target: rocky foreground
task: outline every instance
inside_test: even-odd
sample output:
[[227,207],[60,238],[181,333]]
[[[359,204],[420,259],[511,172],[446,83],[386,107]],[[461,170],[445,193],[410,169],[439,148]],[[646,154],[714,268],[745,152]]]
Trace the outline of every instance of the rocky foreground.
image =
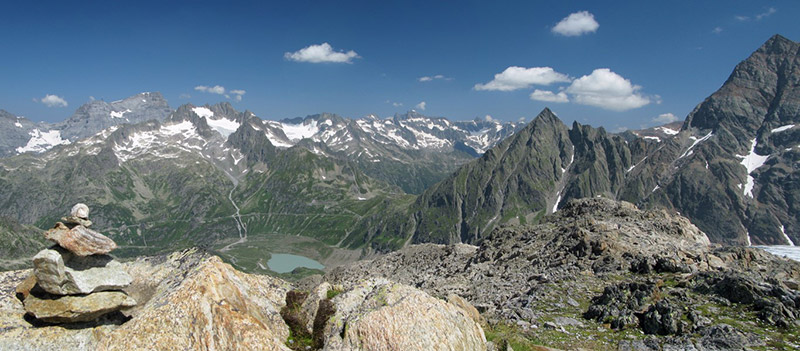
[[133,282],[121,289],[138,304],[92,321],[56,325],[38,320],[27,313],[15,289],[32,271],[25,270],[0,273],[0,350],[113,350],[118,349],[177,350],[542,350],[544,346],[564,349],[681,350],[791,349],[800,347],[797,319],[800,315],[800,264],[751,248],[713,246],[705,235],[683,217],[660,211],[640,211],[631,204],[603,199],[574,200],[536,226],[500,228],[479,245],[417,245],[368,261],[361,261],[293,284],[273,277],[240,273],[217,257],[195,249],[121,263]]
[[739,350],[746,348],[793,349],[800,347],[800,336],[798,332],[800,263],[777,257],[755,248],[710,245],[708,238],[685,218],[662,210],[641,211],[629,203],[596,198],[571,201],[540,225],[500,228],[478,246],[464,245],[417,245],[371,260],[333,269],[322,280],[346,287],[366,278],[378,276],[419,288],[435,296],[459,295],[477,307],[488,322],[487,337],[501,344],[527,345],[529,341],[561,348],[660,350],[664,349]]
[[241,273],[215,256],[192,249],[165,256],[144,258],[122,264],[134,281],[123,290],[138,302],[138,306],[89,322],[57,325],[44,323],[27,316],[22,303],[15,294],[15,287],[30,274],[30,269],[0,273],[0,350],[289,350],[293,349],[356,350],[383,350],[400,348],[406,350],[485,350],[487,345],[481,325],[470,317],[478,314],[464,303],[460,305],[437,299],[417,289],[383,279],[372,279],[364,281],[345,292],[328,285],[317,287],[314,299],[305,294],[299,302],[290,284],[277,278]]

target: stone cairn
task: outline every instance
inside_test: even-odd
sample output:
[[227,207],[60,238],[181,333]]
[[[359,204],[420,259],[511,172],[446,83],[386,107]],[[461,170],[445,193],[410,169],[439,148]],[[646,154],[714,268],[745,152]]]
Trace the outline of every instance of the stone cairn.
[[89,209],[87,205],[79,203],[71,209],[70,214],[45,233],[46,238],[57,244],[36,254],[33,259],[34,273],[17,287],[17,296],[22,299],[25,311],[40,321],[51,323],[69,323],[94,321],[104,315],[135,306],[137,302],[120,289],[130,285],[132,279],[119,262],[107,254],[117,247],[113,240],[89,228],[93,223],[88,219]]

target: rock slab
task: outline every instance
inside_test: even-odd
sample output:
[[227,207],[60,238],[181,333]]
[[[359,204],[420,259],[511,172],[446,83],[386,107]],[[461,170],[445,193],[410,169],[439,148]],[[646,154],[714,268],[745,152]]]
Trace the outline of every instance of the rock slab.
[[49,293],[58,295],[85,294],[101,291],[122,289],[131,283],[132,279],[119,262],[106,255],[95,255],[84,257],[76,256],[60,248],[56,247],[52,249],[44,249],[33,258],[34,268],[34,274],[40,287]]
[[71,229],[59,221],[53,228],[45,232],[45,238],[50,240],[56,243],[60,246],[80,256],[86,256],[98,254],[106,254],[118,247],[115,242],[102,234],[87,228],[82,225],[77,225]]
[[122,291],[104,291],[88,295],[76,296],[63,296],[55,299],[38,297],[32,294],[27,296],[24,301],[24,307],[26,311],[37,319],[45,322],[58,323],[68,323],[92,321],[108,313],[135,306],[137,302]]

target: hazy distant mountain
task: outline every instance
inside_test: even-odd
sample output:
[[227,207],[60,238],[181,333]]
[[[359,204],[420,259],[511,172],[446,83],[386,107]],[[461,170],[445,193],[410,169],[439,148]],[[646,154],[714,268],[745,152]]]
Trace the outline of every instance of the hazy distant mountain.
[[99,132],[107,128],[125,123],[133,124],[150,120],[163,120],[172,110],[159,92],[152,93],[146,92],[121,100],[108,103],[101,100],[92,101],[83,105],[77,109],[73,115],[63,122],[55,123],[40,122],[35,124],[24,118],[15,116],[0,109],[0,134],[3,138],[0,142],[0,157],[8,156],[28,152],[41,153],[57,145],[66,145]]
[[[355,162],[368,175],[399,186],[406,192],[418,193],[451,173],[459,166],[473,159],[522,127],[521,123],[503,123],[478,119],[471,121],[452,122],[443,117],[426,117],[412,110],[405,114],[398,114],[392,118],[380,119],[372,115],[358,119],[350,119],[327,113],[279,121],[261,120],[259,127],[274,146],[280,149],[288,148],[298,144],[318,154]],[[110,127],[122,124],[135,124],[150,120],[162,121],[173,111],[159,92],[138,94],[125,99],[109,103],[97,100],[84,104],[67,120],[57,123],[36,123],[0,110],[0,158],[27,152],[41,153],[57,145],[65,145],[90,136]],[[218,130],[226,136],[234,132],[244,119],[255,115],[251,114],[237,117],[239,121],[208,120],[209,127]],[[232,116],[238,114],[229,103],[216,105],[216,116]]]
[[16,116],[4,110],[0,110],[0,157],[4,157],[17,154],[18,153],[16,149],[27,144],[32,137],[31,133],[38,134],[33,130],[38,130],[37,127],[43,128],[27,119],[23,117]]
[[357,119],[344,118],[334,114],[319,114],[306,117],[276,121],[265,121],[261,127],[272,144],[279,148],[284,148],[299,145],[317,154],[330,156],[355,162],[369,176],[399,186],[408,193],[419,193],[451,173],[459,166],[475,158],[521,128],[524,124],[481,120],[452,122],[443,117],[426,117],[412,110],[405,114],[399,114],[391,118],[381,119],[372,115]]

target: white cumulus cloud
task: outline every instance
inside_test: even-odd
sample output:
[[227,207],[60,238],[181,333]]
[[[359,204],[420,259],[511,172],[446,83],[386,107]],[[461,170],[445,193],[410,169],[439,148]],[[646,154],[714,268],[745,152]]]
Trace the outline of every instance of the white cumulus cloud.
[[67,107],[68,105],[67,101],[63,98],[56,95],[46,94],[44,98],[38,99],[34,99],[34,101],[40,102],[49,107]]
[[735,19],[742,22],[750,21],[752,19],[756,19],[754,20],[759,21],[776,13],[778,11],[773,7],[767,8],[764,12],[756,14],[752,16],[748,16],[740,15],[734,16]]
[[419,83],[420,82],[427,82],[435,80],[451,80],[453,79],[440,74],[436,74],[438,75],[429,76],[425,76],[418,78]]
[[[194,90],[202,92],[215,94],[222,95],[226,98],[230,99],[232,95],[235,101],[242,101],[242,96],[246,94],[245,90],[238,89],[226,90],[223,86],[217,85],[211,86],[199,85],[194,87]],[[182,94],[180,98],[187,98],[191,96],[187,94]]]
[[216,85],[212,87],[201,85],[197,85],[199,86],[194,87],[194,90],[204,92],[218,94],[222,95],[225,94],[225,90],[224,86]]
[[571,14],[563,19],[552,28],[552,32],[558,34],[565,36],[579,36],[588,33],[596,32],[599,27],[599,23],[594,19],[594,15],[586,11],[579,11]]
[[426,103],[427,102],[423,101],[419,103],[414,107],[417,109],[424,111],[426,108]]
[[555,93],[551,91],[543,90],[536,89],[529,97],[533,100],[557,103],[566,103],[570,101],[566,93],[562,91]]
[[665,124],[675,122],[679,120],[679,118],[673,114],[671,113],[663,113],[665,114],[661,114],[658,116],[653,118],[652,121],[659,124]]
[[758,14],[755,16],[756,20],[760,20],[764,18],[768,17],[773,14],[777,12],[778,11],[774,8],[770,7],[769,9],[762,13]]
[[329,43],[326,42],[319,45],[311,45],[294,52],[287,52],[284,54],[284,58],[291,61],[315,63],[352,63],[353,58],[361,58],[356,52],[352,50],[345,52],[336,52]]
[[606,68],[600,68],[594,70],[590,75],[586,75],[574,80],[566,90],[571,96],[573,101],[580,104],[595,106],[605,109],[617,111],[623,111],[641,107],[650,103],[651,101],[649,97],[644,96],[640,93],[641,87],[637,85],[633,85],[630,81]]
[[246,94],[246,92],[245,90],[237,89],[236,89],[228,91],[234,96],[234,100],[237,101],[241,101],[244,94]]
[[494,79],[486,84],[476,84],[473,89],[478,90],[510,91],[527,88],[533,85],[547,85],[559,82],[569,82],[570,78],[567,75],[557,72],[550,67],[537,67],[527,68],[515,66],[510,66],[500,73],[494,75]]

